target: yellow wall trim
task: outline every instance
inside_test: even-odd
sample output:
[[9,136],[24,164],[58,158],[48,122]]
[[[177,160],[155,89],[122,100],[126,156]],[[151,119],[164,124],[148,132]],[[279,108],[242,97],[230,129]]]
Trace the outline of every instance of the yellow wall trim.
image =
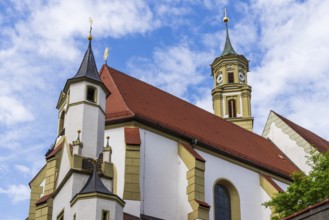
[[205,160],[193,149],[191,145],[183,143],[178,143],[178,154],[183,161],[186,166],[187,166],[188,170],[186,174],[186,178],[188,181],[188,185],[186,189],[186,192],[188,196],[188,200],[191,206],[193,211],[188,214],[188,219],[198,219],[209,220],[209,212],[210,206],[204,202],[205,195],[204,182]]
[[140,146],[138,145],[126,145],[125,164],[124,182],[124,186],[123,199],[140,201],[141,197],[140,192]]

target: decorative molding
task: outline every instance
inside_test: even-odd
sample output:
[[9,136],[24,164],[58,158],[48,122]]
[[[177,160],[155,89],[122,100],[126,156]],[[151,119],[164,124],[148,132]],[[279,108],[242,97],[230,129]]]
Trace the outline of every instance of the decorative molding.
[[75,205],[75,203],[79,201],[79,200],[95,198],[100,198],[114,201],[118,203],[121,207],[124,207],[125,205],[125,201],[123,200],[118,196],[114,194],[108,195],[110,194],[106,194],[94,192],[94,193],[79,194],[74,197],[70,202],[71,207]]

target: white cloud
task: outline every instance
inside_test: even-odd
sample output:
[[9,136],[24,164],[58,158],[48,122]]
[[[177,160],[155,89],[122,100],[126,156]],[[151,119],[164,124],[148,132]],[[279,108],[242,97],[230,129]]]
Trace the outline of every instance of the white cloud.
[[[261,26],[258,50],[262,52],[263,58],[258,66],[249,74],[251,84],[253,88],[253,102],[255,109],[256,120],[264,122],[267,116],[264,112],[268,112],[269,109],[273,109],[279,113],[291,119],[297,123],[310,129],[323,136],[328,138],[329,136],[324,129],[329,126],[329,120],[325,118],[318,120],[315,115],[327,114],[322,110],[327,108],[329,90],[328,88],[329,80],[327,76],[329,71],[328,59],[329,43],[329,29],[325,28],[329,19],[329,15],[327,11],[329,8],[329,2],[325,1],[307,1],[302,3],[297,1],[278,1],[273,2],[263,1],[258,1],[253,6],[253,12]],[[318,122],[323,125],[320,128]],[[259,123],[257,127],[263,127]]]
[[1,111],[0,118],[0,123],[9,124],[13,124],[19,122],[24,122],[33,120],[33,116],[31,112],[25,107],[23,103],[19,101],[12,97],[4,96],[0,96],[0,113]]
[[29,199],[30,194],[30,190],[28,186],[20,184],[21,185],[11,185],[6,188],[4,188],[0,187],[0,194],[4,194],[7,195],[12,202],[13,203],[15,204],[21,201],[23,201]]
[[208,75],[201,74],[204,67],[209,64],[209,53],[204,52],[194,51],[185,44],[164,48],[158,48],[154,51],[152,59],[142,58],[133,58],[129,60],[127,64],[133,75],[142,80],[156,86],[177,96],[185,98],[189,97],[188,91],[189,87],[195,86],[201,83]]
[[26,175],[26,174],[30,174],[31,173],[31,169],[28,167],[23,165],[17,164],[16,166],[15,164],[15,168],[20,172]]
[[211,113],[213,113],[212,97],[210,92],[209,92],[208,88],[204,88],[203,91],[203,93],[200,93],[199,97],[195,100],[195,105]]

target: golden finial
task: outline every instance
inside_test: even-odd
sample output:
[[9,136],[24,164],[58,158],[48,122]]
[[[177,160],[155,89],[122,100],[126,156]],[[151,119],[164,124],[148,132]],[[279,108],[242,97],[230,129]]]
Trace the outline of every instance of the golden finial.
[[81,130],[79,130],[77,131],[78,135],[77,140],[80,140],[80,136]]
[[110,147],[109,142],[110,136],[107,136],[106,139],[107,139],[107,143],[106,147]]
[[91,35],[92,31],[92,24],[93,22],[91,17],[89,17],[90,29],[89,33],[88,40],[92,40],[92,33]]
[[107,59],[109,54],[109,50],[108,47],[106,47],[104,52],[104,56],[103,56],[106,66],[107,64]]
[[227,16],[227,12],[226,7],[224,11],[224,16],[223,20],[226,24],[229,20],[229,18]]

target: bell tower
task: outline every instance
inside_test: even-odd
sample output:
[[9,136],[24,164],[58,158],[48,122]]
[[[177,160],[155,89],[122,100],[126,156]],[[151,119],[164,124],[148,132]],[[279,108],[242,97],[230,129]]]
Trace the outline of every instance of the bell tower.
[[228,22],[229,20],[226,14],[226,8],[225,11],[225,15],[223,20],[226,26],[226,42],[222,54],[213,61],[211,68],[214,84],[214,88],[212,91],[212,95],[214,114],[224,119],[251,131],[253,130],[253,118],[251,114],[251,86],[248,85],[248,79],[247,74],[249,71],[249,62],[244,55],[240,55],[235,52],[230,41],[228,26]]

